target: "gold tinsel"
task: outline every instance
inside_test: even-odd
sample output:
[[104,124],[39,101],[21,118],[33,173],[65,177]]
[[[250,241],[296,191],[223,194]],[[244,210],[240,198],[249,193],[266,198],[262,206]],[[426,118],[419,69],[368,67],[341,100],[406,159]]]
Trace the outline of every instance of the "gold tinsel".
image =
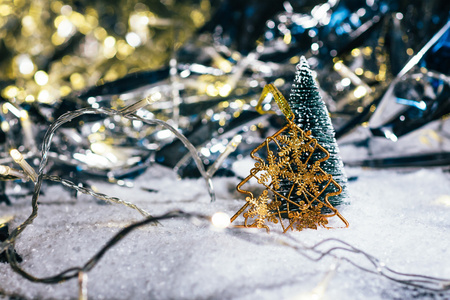
[[147,1],[143,3],[136,1],[84,1],[2,0],[0,4],[0,66],[1,96],[5,99],[17,103],[38,101],[50,104],[69,94],[106,81],[112,81],[134,72],[144,70],[153,70],[167,64],[174,52],[198,28],[203,25],[210,15],[210,0],[200,0],[194,3],[185,1]]

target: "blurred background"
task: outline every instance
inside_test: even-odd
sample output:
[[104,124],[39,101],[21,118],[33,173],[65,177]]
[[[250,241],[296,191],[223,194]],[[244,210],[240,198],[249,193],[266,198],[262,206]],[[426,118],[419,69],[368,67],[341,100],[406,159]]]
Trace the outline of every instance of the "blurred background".
[[[233,138],[239,137],[240,145],[224,162],[217,175],[234,175],[233,164],[246,155],[271,132],[278,129],[284,121],[283,115],[258,115],[254,108],[264,85],[274,83],[287,98],[301,55],[305,56],[315,74],[320,91],[332,118],[344,162],[349,166],[400,167],[448,166],[450,162],[450,128],[448,118],[450,111],[450,37],[449,22],[450,2],[444,0],[416,1],[346,0],[315,1],[223,0],[174,1],[79,1],[1,0],[0,5],[0,164],[13,165],[8,152],[16,147],[37,167],[43,137],[49,125],[65,112],[85,107],[121,109],[147,97],[149,104],[137,112],[140,117],[164,120],[184,134],[197,148],[206,167],[211,166]],[[181,176],[199,176],[186,148],[168,130],[119,117],[88,116],[69,123],[56,133],[50,152],[50,169],[76,177],[86,173],[107,178],[112,181],[135,176],[154,162],[174,168]],[[266,102],[264,109],[270,109],[271,104]]]

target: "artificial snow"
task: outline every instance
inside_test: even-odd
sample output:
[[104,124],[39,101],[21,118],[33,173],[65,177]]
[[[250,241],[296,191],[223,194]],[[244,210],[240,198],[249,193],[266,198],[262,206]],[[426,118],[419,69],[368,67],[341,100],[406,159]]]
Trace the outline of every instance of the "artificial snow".
[[[310,299],[314,291],[319,299],[450,299],[450,292],[435,293],[406,286],[358,269],[345,260],[327,256],[316,263],[293,249],[277,242],[280,230],[275,224],[270,233],[260,230],[235,228],[223,230],[216,229],[206,221],[182,219],[163,220],[159,226],[146,226],[133,231],[109,251],[88,275],[88,294],[91,299]],[[450,279],[450,256],[448,252],[450,244],[450,174],[443,169],[379,170],[347,168],[349,197],[348,204],[340,207],[340,212],[350,223],[349,229],[321,229],[286,233],[287,237],[295,239],[298,246],[314,244],[326,238],[340,239],[374,256],[396,271]],[[67,268],[84,265],[112,236],[125,226],[143,218],[138,212],[120,204],[108,204],[84,195],[72,199],[68,190],[58,185],[44,185],[39,208],[39,215],[18,239],[16,250],[23,258],[21,266],[36,277],[53,276]],[[210,203],[205,181],[201,179],[178,180],[171,170],[155,165],[135,181],[133,189],[101,182],[89,182],[99,191],[134,203],[156,216],[175,209],[211,215],[220,211],[232,216],[245,202],[245,197],[234,190],[240,180],[236,178],[214,178],[217,201]],[[27,299],[78,299],[78,281],[74,279],[59,284],[49,285],[31,282],[14,273],[8,264],[0,263],[0,300],[15,297]],[[0,205],[0,218],[11,215],[10,231],[24,221],[31,211],[30,202],[31,196],[23,197],[12,197],[12,206]],[[375,270],[361,257],[345,252],[335,252],[336,256],[348,258],[370,269]],[[343,225],[338,219],[331,222],[338,227]],[[8,188],[14,192],[14,182]],[[242,222],[242,216],[234,222]]]

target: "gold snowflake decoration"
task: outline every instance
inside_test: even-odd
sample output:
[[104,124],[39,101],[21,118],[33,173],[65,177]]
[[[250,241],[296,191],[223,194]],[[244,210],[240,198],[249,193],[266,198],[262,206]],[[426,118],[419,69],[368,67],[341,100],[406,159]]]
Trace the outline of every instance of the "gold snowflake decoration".
[[[231,219],[232,223],[239,215],[243,214],[245,224],[237,226],[248,227],[265,228],[269,231],[268,221],[275,224],[280,223],[284,233],[289,229],[301,231],[306,228],[316,229],[320,226],[327,228],[328,218],[338,216],[348,228],[348,223],[338,211],[328,202],[328,197],[337,195],[343,190],[333,179],[331,175],[323,171],[319,164],[329,158],[329,153],[311,137],[309,132],[305,132],[294,123],[292,119],[288,119],[288,124],[272,136],[268,137],[265,141],[251,152],[251,157],[257,161],[247,177],[236,187],[238,191],[247,195],[245,204]],[[242,186],[253,178],[265,188],[259,197],[255,197],[252,192],[241,189]],[[265,150],[265,159],[256,154],[263,149]],[[335,192],[326,191],[331,184],[334,188]]]

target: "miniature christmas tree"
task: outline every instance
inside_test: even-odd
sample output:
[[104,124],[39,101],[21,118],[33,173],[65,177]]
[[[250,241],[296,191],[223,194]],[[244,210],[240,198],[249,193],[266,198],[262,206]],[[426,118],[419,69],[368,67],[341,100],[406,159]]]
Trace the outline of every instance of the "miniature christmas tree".
[[[341,204],[347,196],[347,188],[346,190],[347,178],[344,169],[342,160],[338,154],[339,150],[336,142],[334,129],[327,109],[321,97],[309,66],[304,56],[302,56],[300,62],[297,66],[297,71],[291,91],[289,99],[287,101],[293,113],[295,118],[294,122],[306,132],[311,132],[311,137],[316,139],[318,143],[328,151],[330,156],[327,160],[323,161],[320,166],[325,172],[333,176],[333,178],[342,188],[342,192],[336,196],[330,197],[330,203],[334,206]],[[316,151],[313,155],[312,161],[318,161],[324,154]],[[335,187],[329,186],[326,192],[331,192],[335,191]]]

